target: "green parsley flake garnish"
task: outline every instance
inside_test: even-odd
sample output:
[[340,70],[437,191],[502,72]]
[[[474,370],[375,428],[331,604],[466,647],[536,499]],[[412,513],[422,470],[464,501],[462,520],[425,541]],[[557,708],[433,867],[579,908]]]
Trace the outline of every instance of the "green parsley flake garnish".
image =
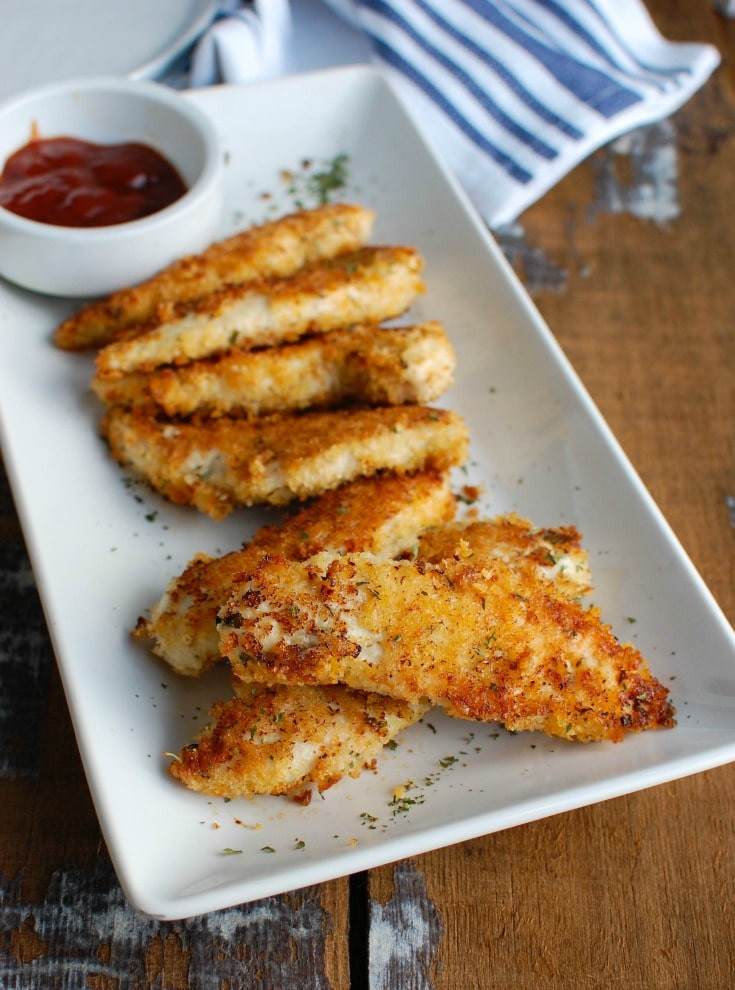
[[311,175],[308,181],[309,192],[316,197],[320,204],[325,204],[329,202],[331,194],[343,188],[346,185],[349,157],[343,153],[335,156],[325,170],[316,172]]

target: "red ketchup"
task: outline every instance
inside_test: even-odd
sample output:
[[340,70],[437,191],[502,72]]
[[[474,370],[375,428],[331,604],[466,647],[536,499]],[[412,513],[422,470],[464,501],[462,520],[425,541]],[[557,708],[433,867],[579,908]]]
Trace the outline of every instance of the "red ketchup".
[[139,143],[99,145],[69,137],[57,137],[48,139],[34,139],[9,157],[0,178],[0,206],[26,218],[48,224],[69,227],[95,227],[119,224],[144,217],[163,209],[184,195],[186,187],[176,169],[154,149]]

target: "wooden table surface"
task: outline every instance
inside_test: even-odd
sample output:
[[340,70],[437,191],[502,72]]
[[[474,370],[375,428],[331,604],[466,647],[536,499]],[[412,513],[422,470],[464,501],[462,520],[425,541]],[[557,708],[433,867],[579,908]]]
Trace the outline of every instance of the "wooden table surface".
[[[440,990],[623,987],[729,990],[735,983],[735,765],[726,767],[313,888],[183,922],[159,922],[136,913],[126,904],[110,865],[89,796],[11,497],[4,479],[0,485],[0,886],[0,987],[189,990],[347,988]],[[735,113],[733,98],[734,22],[724,21],[702,0],[650,0],[648,6],[662,32],[671,39],[713,41],[723,54],[723,66],[675,117],[620,140],[586,161],[501,236],[502,244],[560,343],[730,621],[735,617]]]

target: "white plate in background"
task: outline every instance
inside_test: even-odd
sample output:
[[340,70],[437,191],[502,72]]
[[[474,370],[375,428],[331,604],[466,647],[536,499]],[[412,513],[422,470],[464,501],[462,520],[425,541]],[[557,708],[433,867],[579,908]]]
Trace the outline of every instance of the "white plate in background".
[[67,79],[100,75],[128,75],[134,78],[154,79],[205,30],[212,20],[218,7],[217,0],[68,0],[5,0],[2,9],[2,29],[0,33],[0,100],[30,88]]
[[[374,241],[415,244],[426,257],[426,292],[408,318],[443,320],[459,354],[456,383],[440,403],[465,415],[472,433],[471,464],[455,481],[485,486],[480,508],[487,515],[514,510],[542,525],[576,524],[591,555],[596,601],[620,637],[633,640],[671,692],[680,717],[676,729],[630,736],[621,744],[579,745],[431,715],[404,734],[396,751],[385,751],[375,772],[342,782],[306,808],[277,798],[225,801],[188,792],[166,775],[164,752],[180,749],[204,723],[208,702],[228,694],[225,671],[214,671],[196,683],[179,678],[131,642],[128,630],[196,551],[223,552],[240,545],[266,515],[242,509],[219,524],[155,497],[111,461],[97,435],[98,408],[87,391],[91,360],[53,349],[49,335],[71,306],[0,284],[0,425],[6,462],[50,628],[91,792],[121,882],[133,906],[163,919],[190,916],[340,876],[713,767],[735,759],[735,636],[626,459],[501,253],[457,187],[434,160],[377,69],[356,66],[246,87],[219,87],[189,96],[212,115],[228,152],[228,210],[221,234],[313,202],[309,179],[346,155],[347,185],[340,196],[378,209]],[[395,787],[410,781],[409,804],[391,805]]]

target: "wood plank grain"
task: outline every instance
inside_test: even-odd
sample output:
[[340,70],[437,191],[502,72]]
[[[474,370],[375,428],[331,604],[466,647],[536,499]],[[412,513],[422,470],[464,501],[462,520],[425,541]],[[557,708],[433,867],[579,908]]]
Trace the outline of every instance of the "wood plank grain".
[[[624,986],[637,990],[656,988],[723,988],[729,985],[735,959],[733,878],[735,865],[731,804],[735,775],[730,768],[513,829],[412,860],[412,869],[422,877],[423,892],[417,903],[431,903],[440,914],[444,934],[436,946],[434,982],[371,982],[371,990],[411,986],[443,990],[457,987],[586,990]],[[370,894],[378,903],[391,895],[391,868],[374,873]]]
[[[528,239],[550,239],[554,245],[548,252],[571,272],[564,295],[543,294],[535,301],[627,453],[731,620],[734,616],[731,593],[735,583],[735,564],[732,553],[722,551],[733,538],[726,497],[735,485],[732,451],[733,388],[735,361],[732,337],[732,273],[735,262],[735,239],[723,203],[731,202],[735,191],[730,160],[735,139],[733,110],[726,114],[715,85],[677,114],[678,165],[678,192],[683,214],[666,225],[644,224],[626,215],[597,214],[593,222],[579,221],[571,232],[564,232],[550,202],[527,217]],[[718,151],[711,151],[711,132],[700,127],[701,116],[717,121]],[[573,196],[572,177],[549,197]],[[578,217],[589,210],[589,202],[581,197],[575,204]],[[576,259],[582,259],[582,274],[570,271]],[[722,123],[729,119],[729,135],[724,139]],[[599,166],[595,160],[582,169],[590,172]],[[702,106],[708,99],[716,102],[714,109]]]
[[438,975],[441,944],[445,934],[441,911],[429,895],[424,877],[414,860],[406,860],[386,870],[376,871],[370,884],[368,958],[368,985],[371,990],[392,990],[399,987],[409,990],[432,990]]

